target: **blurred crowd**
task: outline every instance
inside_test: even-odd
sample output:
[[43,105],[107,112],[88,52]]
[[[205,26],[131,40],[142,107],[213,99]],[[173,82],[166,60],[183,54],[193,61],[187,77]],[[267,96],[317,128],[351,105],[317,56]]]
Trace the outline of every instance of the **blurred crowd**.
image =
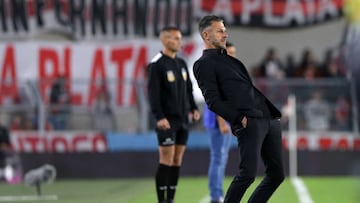
[[[351,120],[352,117],[351,96],[346,83],[340,83],[340,87],[335,85],[337,80],[346,81],[348,73],[341,50],[337,49],[329,49],[325,52],[322,60],[316,60],[312,51],[310,48],[304,49],[299,61],[297,62],[294,55],[288,54],[284,60],[279,59],[276,48],[270,47],[266,52],[261,62],[252,67],[252,75],[255,79],[257,86],[267,95],[273,100],[279,103],[283,103],[291,92],[297,96],[298,109],[297,107],[298,129],[317,131],[325,131],[329,130],[342,131],[349,131],[352,129]],[[269,82],[280,81],[285,79],[293,81],[295,85],[269,85]],[[296,79],[302,80],[301,84],[296,82]]]
[[[47,108],[44,109],[45,113],[45,120],[43,129],[47,131],[52,130],[71,130],[71,114],[76,112],[72,112],[73,107],[71,103],[71,93],[69,90],[69,84],[65,76],[59,75],[52,83],[46,103]],[[109,131],[116,130],[115,116],[113,110],[110,93],[105,82],[101,81],[100,87],[94,96],[96,100],[86,107],[86,111],[90,112],[92,118],[91,129],[101,131]],[[40,129],[39,116],[39,104],[35,102],[35,109],[27,108],[31,106],[31,104],[28,100],[26,95],[21,93],[14,99],[13,104],[15,105],[24,106],[21,109],[15,110],[11,117],[11,121],[9,125],[9,130],[36,130]]]
[[287,55],[285,60],[281,60],[278,56],[276,48],[270,47],[266,52],[261,62],[253,67],[252,68],[252,75],[256,78],[261,77],[271,79],[296,78],[303,78],[309,80],[313,80],[317,78],[342,78],[346,77],[346,69],[341,53],[338,49],[328,49],[325,53],[323,59],[320,61],[316,60],[313,53],[311,49],[309,48],[304,49],[299,62],[296,62],[296,57],[290,53]]

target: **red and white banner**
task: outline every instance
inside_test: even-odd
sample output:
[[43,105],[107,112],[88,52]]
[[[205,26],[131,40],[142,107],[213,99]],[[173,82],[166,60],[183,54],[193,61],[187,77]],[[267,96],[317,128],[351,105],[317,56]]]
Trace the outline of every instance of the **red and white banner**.
[[[360,151],[360,137],[350,133],[328,132],[319,133],[313,132],[298,132],[296,143],[297,149],[302,150],[308,150],[312,151],[323,150],[351,150]],[[286,131],[283,135],[283,145],[285,149],[289,149],[289,141]]]
[[156,38],[163,26],[176,26],[180,28],[184,36],[190,36],[195,33],[193,28],[199,18],[207,14],[214,14],[223,17],[228,25],[255,26],[259,27],[280,28],[296,27],[321,23],[342,17],[342,10],[345,0],[139,0],[135,1],[129,0],[100,0],[96,1],[90,0],[15,0],[1,0],[0,9],[0,38],[11,39],[27,39],[40,36],[44,33],[60,35],[67,38],[78,40],[111,39]]
[[256,27],[279,28],[299,27],[304,26],[317,24],[340,18],[343,16],[343,9],[345,0],[230,0],[203,0],[193,2],[196,4],[195,8],[200,8],[195,11],[196,17],[200,17],[206,14],[214,14],[223,17],[227,25],[236,25]]
[[[139,40],[130,40],[112,44],[108,43],[64,43],[55,42],[51,43],[43,42],[9,43],[0,44],[0,104],[6,103],[7,100],[12,100],[19,92],[19,83],[27,81],[38,81],[38,88],[44,101],[47,102],[51,86],[57,76],[64,75],[69,82],[68,86],[72,99],[72,104],[79,105],[90,105],[94,101],[97,91],[103,87],[103,82],[107,82],[107,86],[115,105],[134,105],[136,101],[135,85],[131,82],[136,81],[145,82],[146,67],[149,62],[162,48],[159,40]],[[188,62],[188,67],[192,68],[193,61],[201,55],[203,46],[199,38],[195,38],[184,41],[183,51],[178,54]]]
[[30,153],[61,153],[84,152],[107,152],[107,143],[106,138],[103,134],[95,132],[78,132],[74,131],[54,132],[45,132],[41,135],[39,132],[31,131],[12,131],[10,137],[11,139],[12,149],[17,152]]
[[40,36],[44,33],[60,35],[64,37],[79,40],[108,39],[122,40],[136,37],[139,38],[156,38],[163,26],[175,25],[180,28],[184,36],[189,36],[192,34],[193,20],[193,13],[192,0],[138,0],[136,1],[130,0],[28,0],[0,0],[0,38],[30,38]]
[[[116,148],[119,144],[114,140],[106,137],[106,135],[98,132],[90,131],[69,131],[45,132],[41,134],[35,131],[12,131],[10,136],[12,148],[17,152],[28,153],[66,153],[89,152],[101,153],[122,149],[128,145],[140,151],[144,145],[148,149],[149,149],[149,143],[146,143],[152,135],[148,134],[143,135],[127,136],[121,139],[120,148]],[[315,151],[360,151],[360,137],[350,133],[330,132],[317,133],[315,132],[299,132],[296,144],[298,150]],[[283,132],[283,146],[286,151],[289,147],[287,132]],[[141,136],[146,136],[145,142],[135,142],[139,145],[134,147],[134,141],[138,141]],[[155,150],[158,148],[155,141],[150,147]],[[195,148],[194,143],[190,142],[188,148]],[[204,135],[192,135],[201,140]],[[204,144],[204,148],[208,149],[208,146]],[[197,148],[199,146],[197,142]],[[112,143],[107,142],[112,141]]]

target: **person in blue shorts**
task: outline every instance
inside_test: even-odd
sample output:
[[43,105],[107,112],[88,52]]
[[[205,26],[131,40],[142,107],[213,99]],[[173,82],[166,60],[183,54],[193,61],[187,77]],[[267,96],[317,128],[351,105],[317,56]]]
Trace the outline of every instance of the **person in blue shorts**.
[[[228,156],[229,151],[231,144],[232,135],[230,134],[231,130],[229,125],[222,117],[215,114],[215,113],[208,109],[208,107],[205,103],[204,112],[204,126],[209,134],[210,148],[210,162],[208,170],[208,185],[210,193],[211,203],[222,203],[224,198],[223,183]],[[235,46],[231,43],[227,41],[226,47],[228,54],[236,58],[236,50]]]

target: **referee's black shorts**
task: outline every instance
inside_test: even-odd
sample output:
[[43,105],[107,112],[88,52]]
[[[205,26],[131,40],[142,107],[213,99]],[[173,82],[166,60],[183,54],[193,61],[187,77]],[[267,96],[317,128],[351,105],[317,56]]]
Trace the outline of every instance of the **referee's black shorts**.
[[188,124],[184,123],[185,122],[173,121],[169,120],[170,125],[170,129],[164,130],[156,128],[157,137],[159,146],[170,146],[175,144],[178,145],[186,145],[187,143],[188,137],[189,135]]

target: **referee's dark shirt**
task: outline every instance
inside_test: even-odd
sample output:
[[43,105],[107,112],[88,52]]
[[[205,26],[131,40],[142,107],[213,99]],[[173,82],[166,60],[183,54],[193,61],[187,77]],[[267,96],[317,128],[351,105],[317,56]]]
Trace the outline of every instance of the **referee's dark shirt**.
[[157,120],[164,118],[173,119],[180,121],[187,121],[188,115],[189,112],[197,109],[192,92],[192,84],[189,77],[187,66],[184,60],[177,57],[174,59],[167,56],[160,51],[152,60],[148,67],[149,78],[148,85],[150,105],[152,112]]
[[239,124],[244,116],[258,118],[280,118],[281,114],[277,108],[254,86],[248,73],[244,65],[237,59],[228,55],[225,49],[205,49],[203,54],[194,64],[193,70],[199,86],[210,109],[224,118],[232,124]]

